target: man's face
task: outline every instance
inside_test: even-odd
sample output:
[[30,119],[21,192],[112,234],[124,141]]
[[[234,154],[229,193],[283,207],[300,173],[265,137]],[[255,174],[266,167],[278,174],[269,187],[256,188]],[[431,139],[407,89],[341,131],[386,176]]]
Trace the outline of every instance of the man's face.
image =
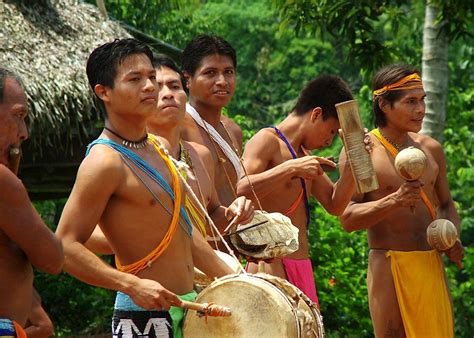
[[10,77],[6,77],[4,85],[4,99],[2,103],[0,103],[0,163],[5,165],[8,164],[9,153],[11,146],[19,147],[22,141],[26,140],[28,137],[28,133],[25,120],[28,114],[27,107],[26,97],[23,90],[16,80]]
[[158,100],[156,112],[148,122],[149,124],[162,126],[169,125],[175,126],[181,122],[184,117],[186,109],[186,101],[187,97],[182,85],[179,74],[175,71],[167,67],[156,69],[156,76],[158,92]]
[[156,84],[156,72],[149,58],[144,54],[133,54],[124,59],[117,67],[117,72],[114,81],[114,88],[104,87],[104,92],[101,97],[108,109],[108,113],[112,113],[123,115],[132,115],[144,117],[150,117],[154,112],[156,108],[157,95]]
[[309,149],[313,150],[315,149],[319,149],[330,146],[332,143],[335,135],[337,134],[340,127],[339,121],[335,117],[330,117],[325,120],[324,121],[321,113],[315,122],[311,139],[310,140],[311,143]]
[[402,96],[391,104],[389,103],[384,104],[382,108],[386,116],[388,125],[396,127],[398,129],[413,132],[417,132],[421,130],[423,119],[425,115],[425,104],[424,100],[426,96],[424,89],[412,89],[410,90],[404,90]]
[[221,108],[227,105],[233,96],[235,89],[236,79],[234,63],[230,57],[218,54],[214,54],[206,56],[202,59],[200,64],[193,76],[186,74],[187,78],[187,83],[190,94],[190,98],[194,102],[216,108]]

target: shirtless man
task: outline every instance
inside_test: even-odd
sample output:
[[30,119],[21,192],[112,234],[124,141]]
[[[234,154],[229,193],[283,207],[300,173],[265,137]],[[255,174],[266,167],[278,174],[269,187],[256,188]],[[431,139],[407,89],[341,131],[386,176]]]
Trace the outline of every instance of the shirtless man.
[[[446,162],[442,147],[437,141],[428,136],[417,134],[420,130],[425,112],[425,93],[418,71],[407,65],[391,65],[380,70],[375,76],[373,82],[373,108],[376,128],[371,134],[374,145],[372,159],[380,186],[378,190],[361,195],[355,194],[341,217],[341,223],[346,231],[368,230],[369,255],[368,276],[367,276],[370,312],[376,337],[454,337],[451,302],[439,253],[431,249],[426,240],[426,230],[431,221],[436,218],[450,219],[459,229],[460,220],[453,203],[446,177]],[[394,157],[398,151],[410,145],[423,150],[428,160],[426,171],[418,181],[406,182],[401,179],[394,168]],[[445,253],[453,261],[461,261],[464,252],[460,242]]]
[[[58,236],[63,239],[66,255],[65,270],[79,279],[89,284],[118,291],[113,318],[113,336],[117,337],[139,335],[181,337],[180,324],[184,315],[180,298],[192,301],[196,295],[193,291],[194,265],[209,276],[221,276],[233,272],[220,261],[198,231],[194,231],[183,206],[185,192],[171,161],[159,148],[154,137],[147,137],[146,125],[148,118],[155,113],[157,101],[156,72],[152,64],[153,55],[147,46],[134,39],[123,39],[102,45],[92,52],[87,63],[87,75],[91,86],[106,115],[104,132],[89,146],[88,154],[80,166],[74,187],[64,209],[57,231]],[[115,254],[117,269],[112,268],[84,246],[97,224],[100,226]]]
[[[302,91],[295,106],[287,117],[275,128],[264,128],[252,137],[246,145],[243,157],[243,163],[249,176],[241,178],[238,184],[238,194],[253,198],[252,185],[265,211],[283,213],[290,218],[293,224],[299,228],[299,249],[294,253],[282,259],[275,259],[271,264],[265,264],[265,272],[287,279],[299,288],[311,299],[318,303],[312,267],[309,257],[307,230],[309,223],[309,207],[306,199],[312,195],[318,200],[327,211],[333,215],[341,215],[356,187],[350,170],[346,170],[337,183],[333,184],[329,178],[323,171],[321,165],[327,165],[335,169],[336,164],[328,159],[309,155],[307,150],[319,149],[331,144],[340,127],[334,104],[353,99],[348,85],[338,77],[326,75],[315,78],[309,82]],[[256,271],[256,264],[250,264],[249,271]],[[346,162],[340,162],[343,167]]]
[[[35,292],[33,288],[33,266],[47,273],[56,274],[60,273],[63,262],[63,253],[61,243],[47,227],[31,204],[26,190],[21,181],[17,178],[10,152],[13,147],[19,149],[21,143],[28,138],[28,134],[25,119],[28,113],[26,97],[18,77],[4,68],[0,68],[0,216],[0,335],[24,337],[23,328],[30,327],[30,333],[36,331],[38,322],[36,312],[39,304],[34,297]],[[47,335],[53,332],[42,332]],[[42,321],[46,316],[41,316]]]
[[203,145],[208,148],[212,156],[212,162],[215,169],[215,176],[214,183],[220,200],[223,205],[229,205],[236,199],[236,184],[240,176],[241,168],[239,158],[242,148],[243,135],[239,126],[229,118],[222,114],[222,110],[230,101],[235,91],[237,62],[235,51],[229,43],[220,37],[205,35],[194,38],[184,49],[182,57],[182,67],[189,93],[189,103],[186,108],[187,112],[183,125],[182,134],[183,139]]
[[[251,220],[253,216],[253,207],[251,201],[242,196],[235,199],[228,208],[221,205],[214,185],[215,169],[211,153],[205,146],[192,142],[181,140],[181,125],[186,113],[186,95],[183,85],[181,72],[174,62],[168,57],[164,55],[156,55],[154,59],[154,65],[157,72],[158,96],[157,113],[149,119],[147,124],[149,132],[158,136],[163,145],[169,150],[171,156],[187,164],[191,175],[187,175],[187,180],[199,201],[207,210],[214,223],[222,233],[229,219],[233,219],[235,215],[239,215],[234,222],[244,224]],[[187,206],[196,212],[188,212],[194,223],[205,237],[213,232],[199,207],[196,206],[196,202],[191,198]]]

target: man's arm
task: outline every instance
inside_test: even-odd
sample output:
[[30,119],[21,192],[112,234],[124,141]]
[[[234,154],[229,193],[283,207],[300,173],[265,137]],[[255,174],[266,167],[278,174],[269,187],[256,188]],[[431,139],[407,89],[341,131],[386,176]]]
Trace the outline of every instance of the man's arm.
[[134,275],[118,271],[103,261],[86,248],[84,244],[90,237],[94,229],[99,222],[101,217],[110,198],[124,178],[124,169],[122,161],[119,155],[111,150],[102,148],[102,153],[98,148],[103,147],[99,145],[93,148],[89,156],[85,158],[79,169],[74,187],[64,209],[57,230],[57,236],[63,240],[66,259],[64,267],[66,271],[80,280],[92,285],[123,292],[129,295],[137,305],[147,309],[163,308],[168,309],[171,304],[180,304],[179,299],[175,295],[164,288],[158,282],[139,278]]
[[[449,219],[456,227],[460,238],[461,231],[461,221],[454,204],[450,191],[447,179],[446,159],[441,144],[431,138],[427,138],[427,145],[439,166],[439,171],[434,188],[439,202],[438,215],[440,218]],[[464,249],[460,241],[459,241],[450,249],[445,252],[452,262],[460,262],[464,256]]]
[[[246,196],[248,198],[254,200],[252,190],[252,186],[258,197],[262,198],[273,192],[275,185],[281,185],[282,182],[299,177],[306,179],[313,179],[323,173],[320,163],[331,165],[332,162],[316,156],[306,156],[301,158],[288,160],[274,167],[267,170],[274,154],[279,151],[279,145],[278,141],[273,134],[265,130],[261,130],[248,142],[245,148],[243,158],[243,164],[248,174],[240,179],[237,185],[237,194]],[[250,185],[249,179],[252,185]]]
[[32,308],[25,327],[25,332],[28,338],[40,338],[49,337],[54,335],[54,329],[53,324],[51,320],[46,312],[43,308],[41,302],[41,297],[34,288],[33,291],[33,295]]
[[0,228],[27,256],[32,265],[44,272],[52,274],[60,274],[63,263],[64,257],[61,243],[43,221],[37,212],[32,206],[25,188],[21,182],[9,169],[0,164]]
[[222,276],[234,273],[233,270],[220,259],[211,247],[206,241],[201,234],[197,229],[193,229],[192,248],[192,254],[193,258],[194,266],[211,278],[216,277],[222,277]]
[[97,225],[94,230],[89,239],[84,243],[85,247],[91,251],[96,254],[109,255],[113,255],[114,253],[108,241],[100,227]]
[[[352,197],[348,205],[340,217],[340,221],[344,229],[349,232],[359,230],[368,229],[378,223],[388,215],[392,210],[401,206],[409,207],[415,204],[420,198],[421,183],[417,180],[412,182],[404,182],[397,191],[374,201],[365,201],[365,195],[356,193]],[[340,163],[346,163],[346,156],[343,148],[340,154]]]
[[340,166],[340,178],[334,185],[326,174],[319,176],[312,180],[312,194],[330,214],[337,216],[341,215],[350,201],[355,191],[355,183],[352,177],[352,173],[349,165],[345,157],[342,157],[339,162]]

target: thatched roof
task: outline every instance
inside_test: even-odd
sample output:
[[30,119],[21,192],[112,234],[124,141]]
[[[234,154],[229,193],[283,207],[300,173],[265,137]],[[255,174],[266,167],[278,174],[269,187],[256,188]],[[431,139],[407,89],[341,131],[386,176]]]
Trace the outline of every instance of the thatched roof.
[[18,73],[23,79],[30,107],[30,118],[29,122],[30,138],[34,149],[39,152],[51,146],[62,151],[71,151],[71,142],[73,138],[84,138],[88,135],[100,119],[93,108],[93,103],[85,72],[85,63],[90,52],[99,45],[117,38],[130,37],[129,33],[117,22],[110,20],[105,21],[96,7],[76,0],[48,0],[24,1],[0,0],[0,64]]
[[24,155],[20,168],[20,175],[31,197],[35,199],[43,199],[67,197],[73,184],[78,166],[84,155],[85,145],[99,134],[102,120],[93,107],[92,93],[88,86],[85,71],[86,60],[92,50],[99,45],[117,38],[130,37],[130,33],[159,51],[166,53],[175,58],[179,57],[180,50],[113,20],[105,21],[95,6],[75,0],[0,0],[0,65],[16,72],[22,77],[29,102],[30,114],[29,122],[30,140],[23,145]]

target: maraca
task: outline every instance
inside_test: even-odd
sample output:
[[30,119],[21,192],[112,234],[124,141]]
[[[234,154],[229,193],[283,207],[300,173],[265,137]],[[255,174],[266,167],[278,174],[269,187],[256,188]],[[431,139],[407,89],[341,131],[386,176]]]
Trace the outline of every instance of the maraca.
[[[452,222],[446,219],[437,219],[430,223],[427,229],[427,240],[430,246],[435,249],[439,251],[444,251],[448,250],[453,247],[458,239],[458,233],[456,228]],[[463,263],[459,261],[455,262],[459,269],[463,268]]]
[[[427,164],[427,160],[426,156],[423,151],[417,148],[411,146],[405,149],[404,149],[398,153],[395,159],[394,164],[397,171],[400,176],[407,181],[414,181],[420,178],[423,174],[426,168]],[[409,208],[414,212],[414,205]]]

